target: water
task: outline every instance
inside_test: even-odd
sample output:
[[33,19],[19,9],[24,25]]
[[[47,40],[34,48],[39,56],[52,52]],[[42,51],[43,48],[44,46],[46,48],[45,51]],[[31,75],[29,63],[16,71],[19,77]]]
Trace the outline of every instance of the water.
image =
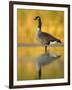
[[47,55],[45,52],[45,48],[43,47],[37,47],[39,46],[33,47],[34,46],[30,47],[26,47],[25,45],[25,47],[21,46],[23,47],[18,46],[17,53],[18,53],[17,57],[18,55],[17,59],[18,57],[17,64],[17,80],[31,80],[46,79],[50,79],[63,78],[64,76],[64,48],[63,46],[59,47],[61,46],[57,47],[48,47],[47,51],[48,51]]

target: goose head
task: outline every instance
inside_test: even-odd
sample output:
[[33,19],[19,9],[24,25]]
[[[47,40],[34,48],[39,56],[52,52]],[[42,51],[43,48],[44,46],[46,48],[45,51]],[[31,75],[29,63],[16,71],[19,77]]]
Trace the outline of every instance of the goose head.
[[41,20],[40,16],[37,16],[33,19],[36,20]]
[[37,16],[33,19],[38,21],[38,27],[41,31],[41,29],[42,24],[40,16]]

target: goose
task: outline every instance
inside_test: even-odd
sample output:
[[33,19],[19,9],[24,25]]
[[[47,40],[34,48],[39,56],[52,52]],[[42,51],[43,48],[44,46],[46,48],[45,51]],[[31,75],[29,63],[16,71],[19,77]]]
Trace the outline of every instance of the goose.
[[41,29],[42,25],[42,22],[40,16],[37,16],[33,19],[38,21],[38,27],[36,29],[36,35],[37,41],[38,39],[40,43],[44,45],[45,45],[45,53],[47,53],[47,45],[49,45],[53,43],[57,43],[55,42],[60,43],[61,43],[61,40],[58,39],[48,33],[44,32],[43,33]]

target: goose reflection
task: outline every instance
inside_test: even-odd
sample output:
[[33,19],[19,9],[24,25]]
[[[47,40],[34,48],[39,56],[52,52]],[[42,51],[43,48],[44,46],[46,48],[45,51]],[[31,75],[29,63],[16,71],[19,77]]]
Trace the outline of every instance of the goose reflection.
[[38,57],[36,61],[36,69],[38,74],[37,78],[40,79],[41,79],[41,69],[43,66],[53,62],[54,61],[61,57],[61,55],[57,55],[53,53],[54,54],[50,53],[45,53],[39,56]]

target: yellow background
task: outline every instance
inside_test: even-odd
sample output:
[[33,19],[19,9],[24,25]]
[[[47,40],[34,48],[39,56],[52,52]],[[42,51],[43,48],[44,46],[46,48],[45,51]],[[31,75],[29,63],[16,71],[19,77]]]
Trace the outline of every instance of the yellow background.
[[[17,79],[20,80],[32,80],[37,79],[36,76],[37,78],[37,73],[35,63],[34,64],[35,59],[31,60],[32,57],[34,57],[34,58],[39,56],[44,53],[45,53],[45,48],[40,46],[34,47],[35,46],[31,47],[26,47],[20,45],[24,44],[34,44],[39,42],[36,39],[36,29],[38,25],[38,22],[33,19],[37,16],[40,16],[42,21],[42,31],[45,32],[49,33],[55,37],[59,39],[63,42],[64,42],[64,12],[62,11],[52,11],[46,10],[48,11],[38,10],[30,10],[18,9],[17,12],[17,44],[19,44],[20,46],[17,47],[17,53],[18,57],[17,55],[18,60],[17,67]],[[48,46],[48,52],[50,53],[54,53],[62,56],[61,57],[61,58],[50,64],[46,65],[43,67],[42,68],[42,74],[41,78],[43,79],[62,78],[64,77],[64,47],[51,47],[49,48]],[[31,59],[26,60],[25,61],[25,57],[29,57]]]
[[27,43],[27,44],[34,43],[38,43],[38,40],[37,42],[35,35],[36,37],[35,33],[36,35],[36,30],[38,23],[37,21],[33,20],[36,16],[40,16],[41,17],[42,25],[42,31],[45,32],[49,33],[55,37],[59,39],[63,42],[64,40],[64,12],[62,11],[53,11],[45,10],[47,11],[43,10],[45,11],[41,10],[30,10],[18,9],[17,12],[17,18],[18,26],[17,24],[18,30],[18,44],[22,44]]

